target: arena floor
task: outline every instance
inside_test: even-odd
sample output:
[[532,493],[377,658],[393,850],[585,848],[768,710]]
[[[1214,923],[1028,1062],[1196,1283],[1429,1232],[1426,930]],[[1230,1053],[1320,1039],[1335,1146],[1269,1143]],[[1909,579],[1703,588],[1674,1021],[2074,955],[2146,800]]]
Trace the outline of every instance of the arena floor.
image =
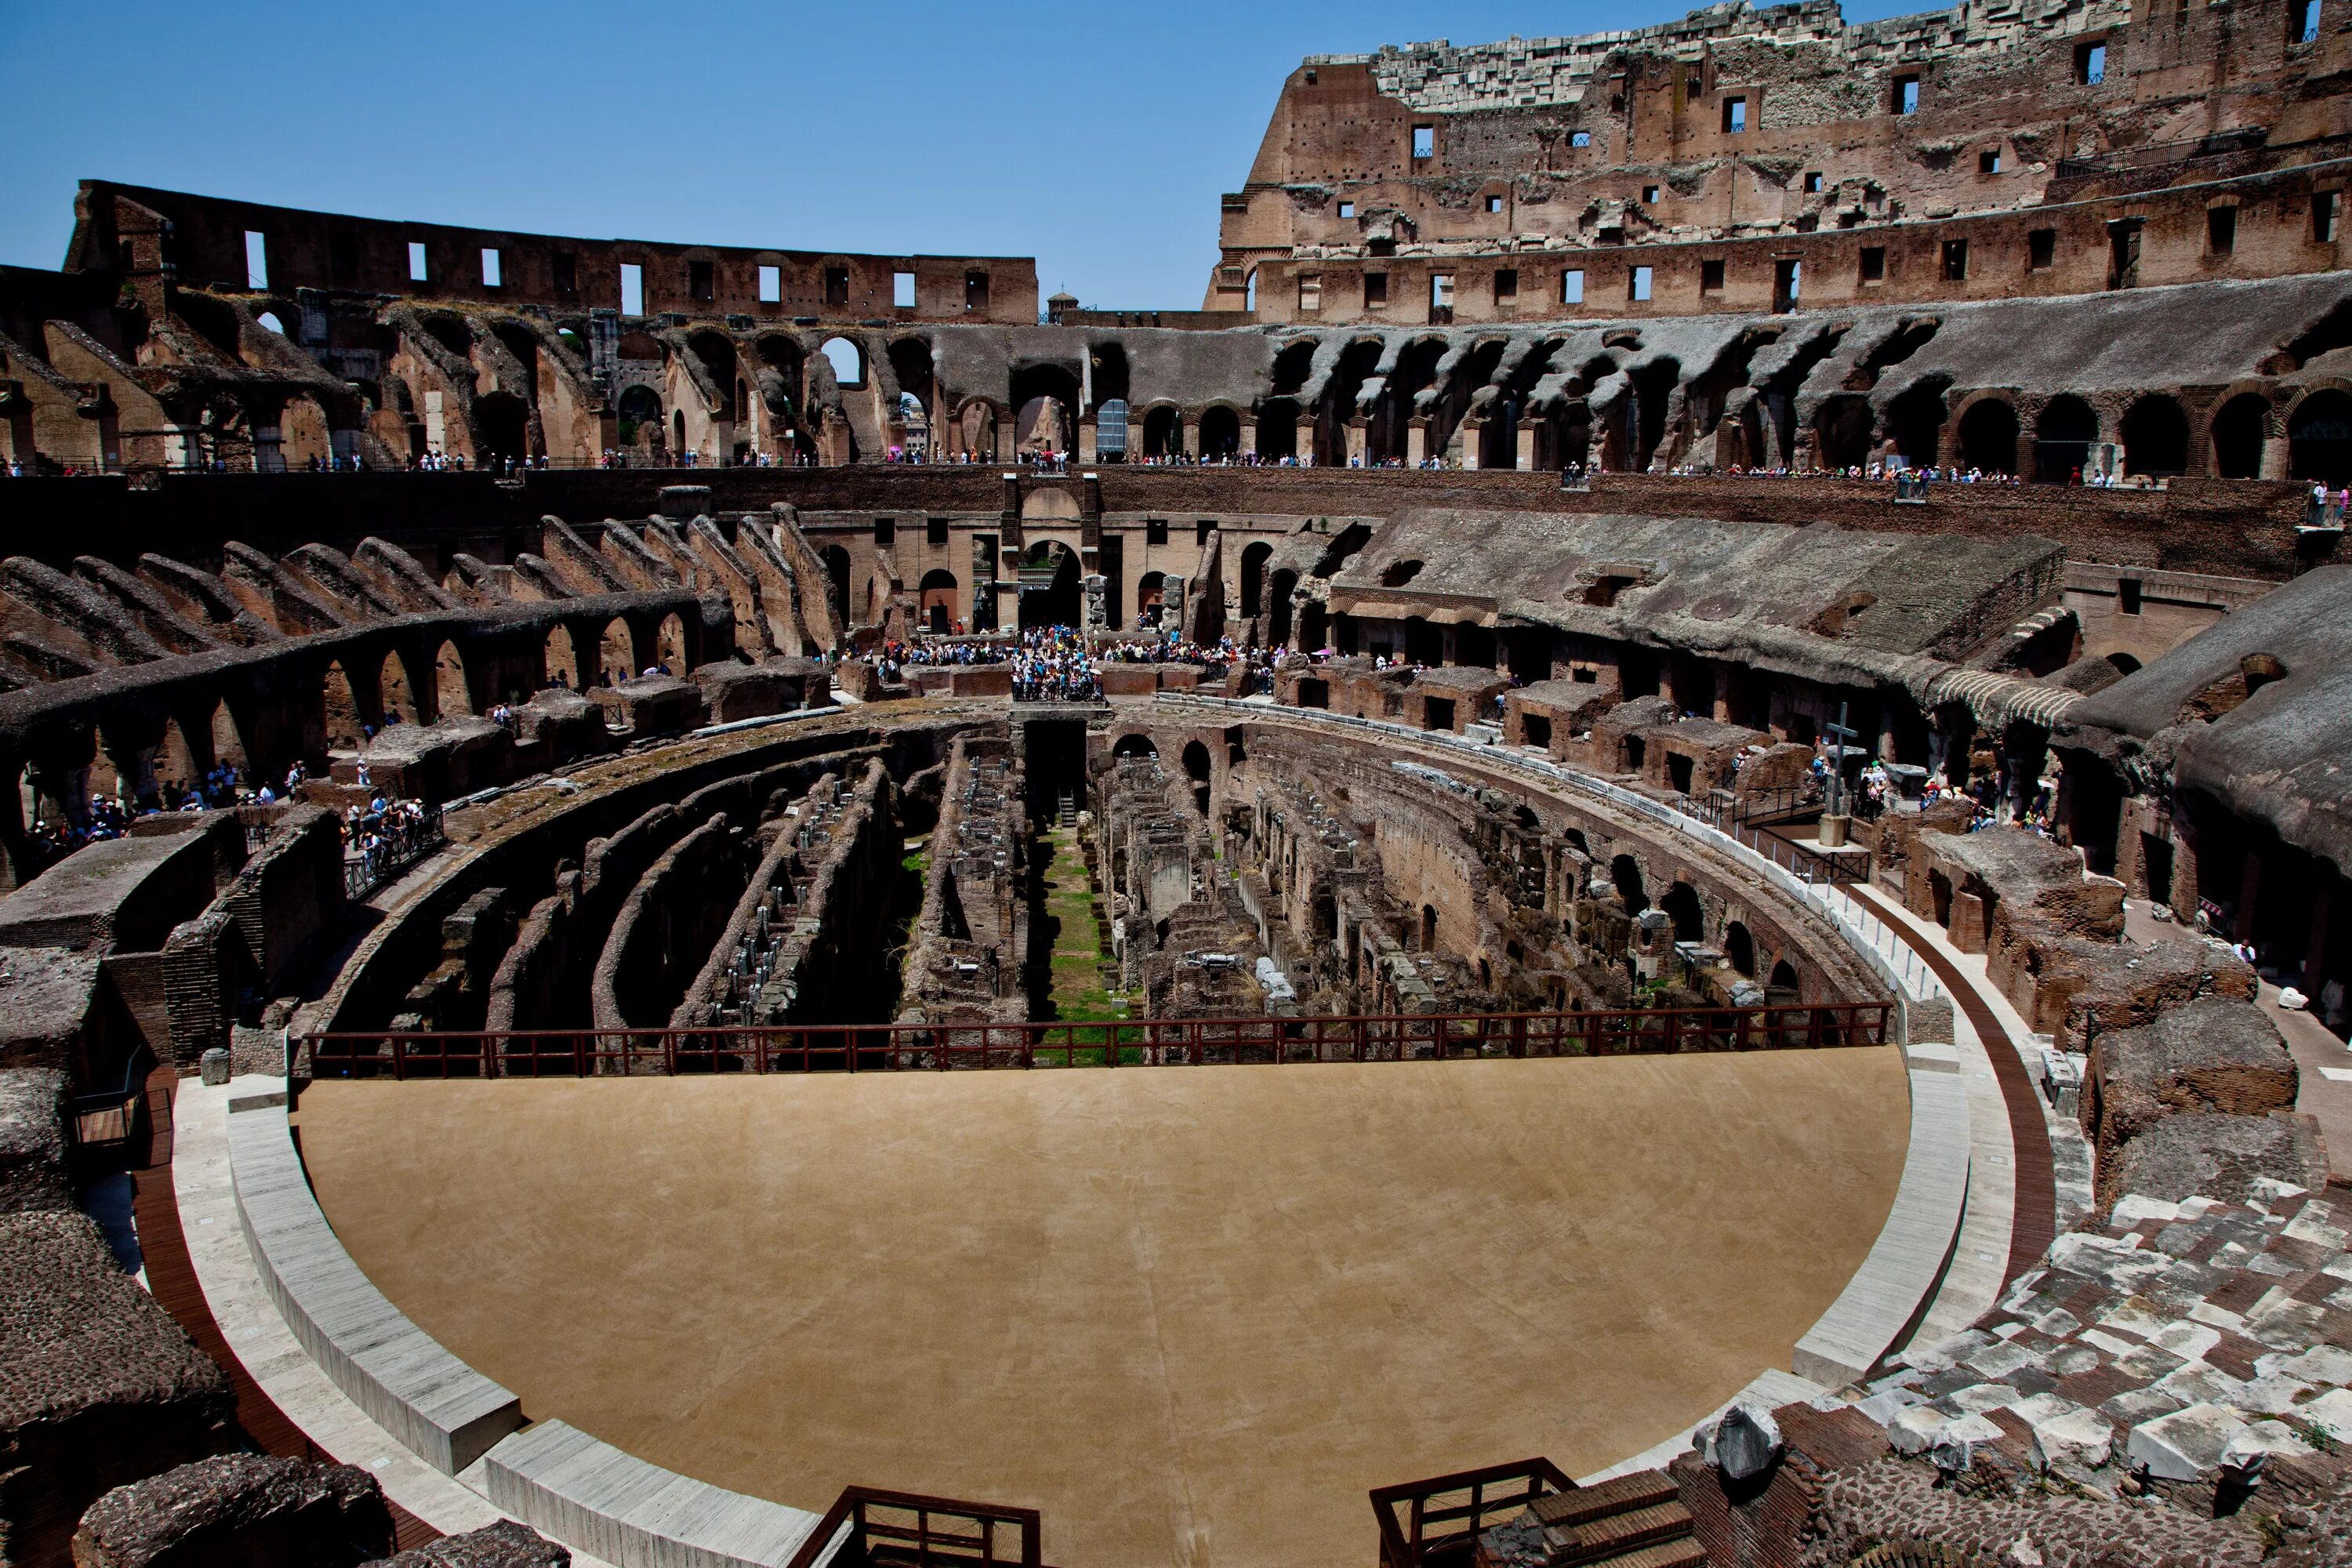
[[758,1079],[312,1085],[300,1100],[300,1142],[323,1207],[360,1265],[416,1321],[524,1403],[674,1469],[816,1510],[852,1482],[1043,1508],[1047,1561],[1073,1568],[1351,1568],[1376,1556],[1368,1488],[1541,1454],[1578,1474],[1637,1452],[1698,1417],[1789,1352],[1864,1258],[1892,1202],[1906,1149],[1908,1100],[1895,1051],[1849,1051],[1591,1060]]

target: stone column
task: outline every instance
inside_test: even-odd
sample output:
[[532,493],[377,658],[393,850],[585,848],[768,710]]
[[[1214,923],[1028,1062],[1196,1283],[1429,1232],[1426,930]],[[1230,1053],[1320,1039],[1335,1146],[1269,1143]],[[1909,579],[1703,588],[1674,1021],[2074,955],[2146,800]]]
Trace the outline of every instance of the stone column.
[[1417,467],[1427,458],[1427,426],[1425,418],[1417,416],[1408,422],[1405,458],[1409,466]]

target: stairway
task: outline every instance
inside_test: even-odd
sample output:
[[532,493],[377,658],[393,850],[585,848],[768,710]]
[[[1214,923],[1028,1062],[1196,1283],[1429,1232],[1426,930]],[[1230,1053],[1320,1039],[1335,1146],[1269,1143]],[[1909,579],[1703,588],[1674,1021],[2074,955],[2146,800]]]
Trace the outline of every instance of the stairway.
[[1077,810],[1075,792],[1064,792],[1059,796],[1057,823],[1063,826],[1075,826],[1076,823]]
[[1529,1517],[1542,1527],[1545,1568],[1704,1568],[1707,1556],[1694,1534],[1692,1516],[1679,1500],[1676,1486],[1664,1472],[1651,1469],[1539,1498],[1529,1506]]

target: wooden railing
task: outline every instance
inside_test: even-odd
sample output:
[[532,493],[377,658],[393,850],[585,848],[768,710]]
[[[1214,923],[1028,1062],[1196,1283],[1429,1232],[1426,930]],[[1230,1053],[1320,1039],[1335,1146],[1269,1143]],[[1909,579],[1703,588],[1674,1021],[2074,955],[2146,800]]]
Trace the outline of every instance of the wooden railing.
[[1381,1568],[1466,1568],[1475,1560],[1477,1537],[1490,1523],[1518,1512],[1540,1497],[1574,1489],[1574,1483],[1549,1460],[1538,1458],[1374,1489],[1370,1494],[1380,1529]]
[[849,1532],[833,1563],[835,1568],[929,1568],[932,1564],[1042,1568],[1039,1511],[854,1486],[845,1489],[788,1564],[788,1568],[812,1568],[845,1528]]
[[1879,1046],[1890,1042],[1891,1001],[1740,1007],[1644,1008],[1549,1013],[1230,1018],[1087,1023],[953,1024],[465,1032],[344,1031],[307,1036],[297,1042],[297,1067],[314,1078],[488,1078],[1142,1067],[1621,1056]]

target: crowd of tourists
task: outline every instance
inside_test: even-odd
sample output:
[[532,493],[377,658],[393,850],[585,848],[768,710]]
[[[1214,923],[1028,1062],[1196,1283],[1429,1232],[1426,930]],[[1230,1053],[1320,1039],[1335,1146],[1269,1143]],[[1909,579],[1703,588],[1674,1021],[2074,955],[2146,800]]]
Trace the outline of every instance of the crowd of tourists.
[[438,818],[420,799],[388,799],[378,791],[363,805],[353,803],[341,813],[341,826],[346,861],[365,866],[364,879],[372,884],[394,868],[415,859],[441,840]]
[[1021,701],[1062,702],[1093,701],[1100,698],[1101,689],[1092,656],[1081,633],[1069,626],[1030,627],[1021,632],[1013,669],[1014,697]]

